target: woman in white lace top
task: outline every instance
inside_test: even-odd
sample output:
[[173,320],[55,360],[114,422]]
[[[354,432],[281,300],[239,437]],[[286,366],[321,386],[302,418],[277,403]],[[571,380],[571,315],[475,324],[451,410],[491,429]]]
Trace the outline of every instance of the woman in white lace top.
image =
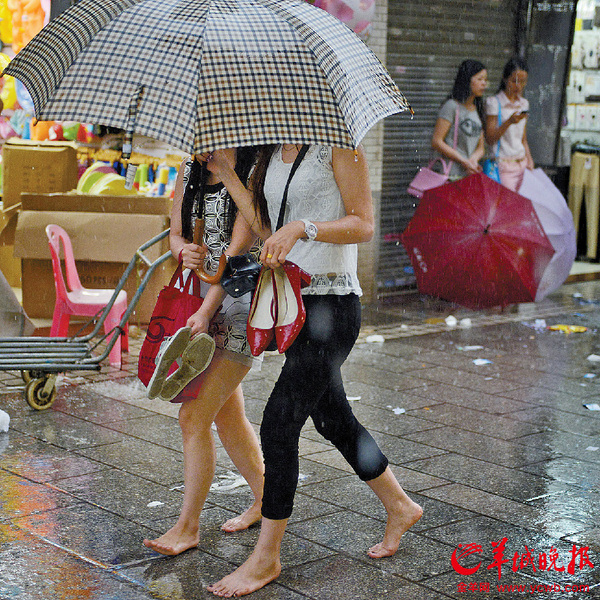
[[375,441],[353,414],[344,390],[340,368],[352,348],[359,333],[361,308],[359,298],[361,291],[357,276],[357,244],[371,240],[374,226],[373,206],[366,161],[362,147],[356,152],[322,146],[311,146],[290,182],[283,227],[275,231],[285,186],[301,145],[285,144],[263,150],[250,183],[254,193],[247,191],[219,151],[207,157],[209,170],[217,174],[226,186],[241,212],[264,242],[261,258],[263,265],[275,269],[287,260],[295,263],[311,275],[311,284],[302,290],[307,319],[298,336],[286,352],[286,361],[265,408],[261,428],[261,438],[265,467],[261,533],[253,553],[240,568],[207,589],[218,596],[236,596],[251,593],[275,579],[281,571],[280,546],[292,508],[298,477],[298,443],[302,426],[310,416],[317,430],[335,445],[362,480],[366,481],[382,502],[389,516],[383,541],[369,549],[369,556],[376,558],[393,555],[399,546],[401,536],[421,517],[422,511],[402,490]]

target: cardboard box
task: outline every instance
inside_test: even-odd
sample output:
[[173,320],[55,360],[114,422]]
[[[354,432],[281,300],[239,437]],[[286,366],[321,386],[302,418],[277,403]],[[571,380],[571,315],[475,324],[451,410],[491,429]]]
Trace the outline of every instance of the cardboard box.
[[[31,318],[52,318],[55,300],[55,290],[49,249],[45,228],[47,224],[54,223],[64,228],[71,238],[81,284],[90,288],[115,288],[129,262],[141,245],[168,227],[167,211],[170,207],[165,199],[140,197],[102,197],[73,194],[23,195],[22,197],[24,207],[35,207],[41,210],[22,210],[19,214],[15,236],[15,255],[22,259],[22,284],[23,306]],[[176,266],[176,260],[170,259],[156,271],[143,292],[130,322],[143,324],[149,321],[160,289],[167,284]],[[130,301],[133,297],[146,270],[140,265],[131,275],[125,286]],[[168,250],[168,239],[146,251],[145,255],[152,261]],[[126,211],[145,210],[153,214],[140,214]],[[108,208],[123,212],[104,212]],[[60,206],[68,210],[51,210]]]
[[21,260],[14,257],[14,241],[17,219],[17,211],[15,206],[6,210],[0,210],[0,269],[10,287],[20,287],[21,283]]
[[74,144],[65,142],[34,142],[15,138],[7,140],[2,148],[3,194],[4,210],[20,202],[21,192],[65,192],[76,188],[78,179],[78,169],[76,148]]

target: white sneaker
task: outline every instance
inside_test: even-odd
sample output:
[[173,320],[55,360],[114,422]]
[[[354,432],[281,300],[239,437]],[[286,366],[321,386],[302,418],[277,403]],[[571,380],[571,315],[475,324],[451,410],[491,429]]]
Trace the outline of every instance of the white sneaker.
[[176,397],[185,387],[189,382],[205,370],[211,362],[215,349],[215,343],[212,337],[205,333],[200,333],[191,340],[181,355],[181,362],[179,368],[166,379],[160,391],[160,398],[169,401]]
[[155,363],[156,367],[147,387],[147,394],[148,398],[156,398],[159,394],[164,383],[169,370],[171,366],[181,355],[190,341],[191,335],[191,327],[183,327],[178,330],[169,338],[165,338],[155,359]]

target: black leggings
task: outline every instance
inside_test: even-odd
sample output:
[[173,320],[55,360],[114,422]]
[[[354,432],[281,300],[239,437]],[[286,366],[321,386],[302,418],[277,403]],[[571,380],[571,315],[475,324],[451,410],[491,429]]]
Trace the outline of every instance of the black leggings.
[[365,481],[374,479],[384,472],[388,463],[375,441],[353,414],[344,390],[340,368],[352,349],[360,329],[360,300],[355,294],[339,295],[303,296],[307,316],[305,324],[299,335],[286,353],[286,361],[265,408],[260,432],[265,465],[265,481],[261,515],[272,520],[286,519],[291,515],[299,472],[299,459],[298,446],[301,429],[310,415],[318,432],[335,445],[360,478]]

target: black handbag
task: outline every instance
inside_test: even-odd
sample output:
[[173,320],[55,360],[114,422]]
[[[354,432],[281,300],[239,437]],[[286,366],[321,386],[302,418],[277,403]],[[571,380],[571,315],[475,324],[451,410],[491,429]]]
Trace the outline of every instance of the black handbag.
[[[229,257],[220,282],[224,290],[231,296],[236,298],[255,290],[258,280],[262,265],[258,261],[254,253],[249,252],[245,254]],[[284,215],[287,202],[288,189],[292,178],[300,163],[309,149],[309,145],[303,145],[296,158],[292,166],[284,192],[277,225],[276,230],[280,228],[283,224]]]
[[249,292],[253,291],[256,287],[261,268],[261,264],[256,259],[255,254],[249,252],[245,254],[233,256],[229,258],[221,279],[221,285],[226,292],[231,296],[237,298]]

